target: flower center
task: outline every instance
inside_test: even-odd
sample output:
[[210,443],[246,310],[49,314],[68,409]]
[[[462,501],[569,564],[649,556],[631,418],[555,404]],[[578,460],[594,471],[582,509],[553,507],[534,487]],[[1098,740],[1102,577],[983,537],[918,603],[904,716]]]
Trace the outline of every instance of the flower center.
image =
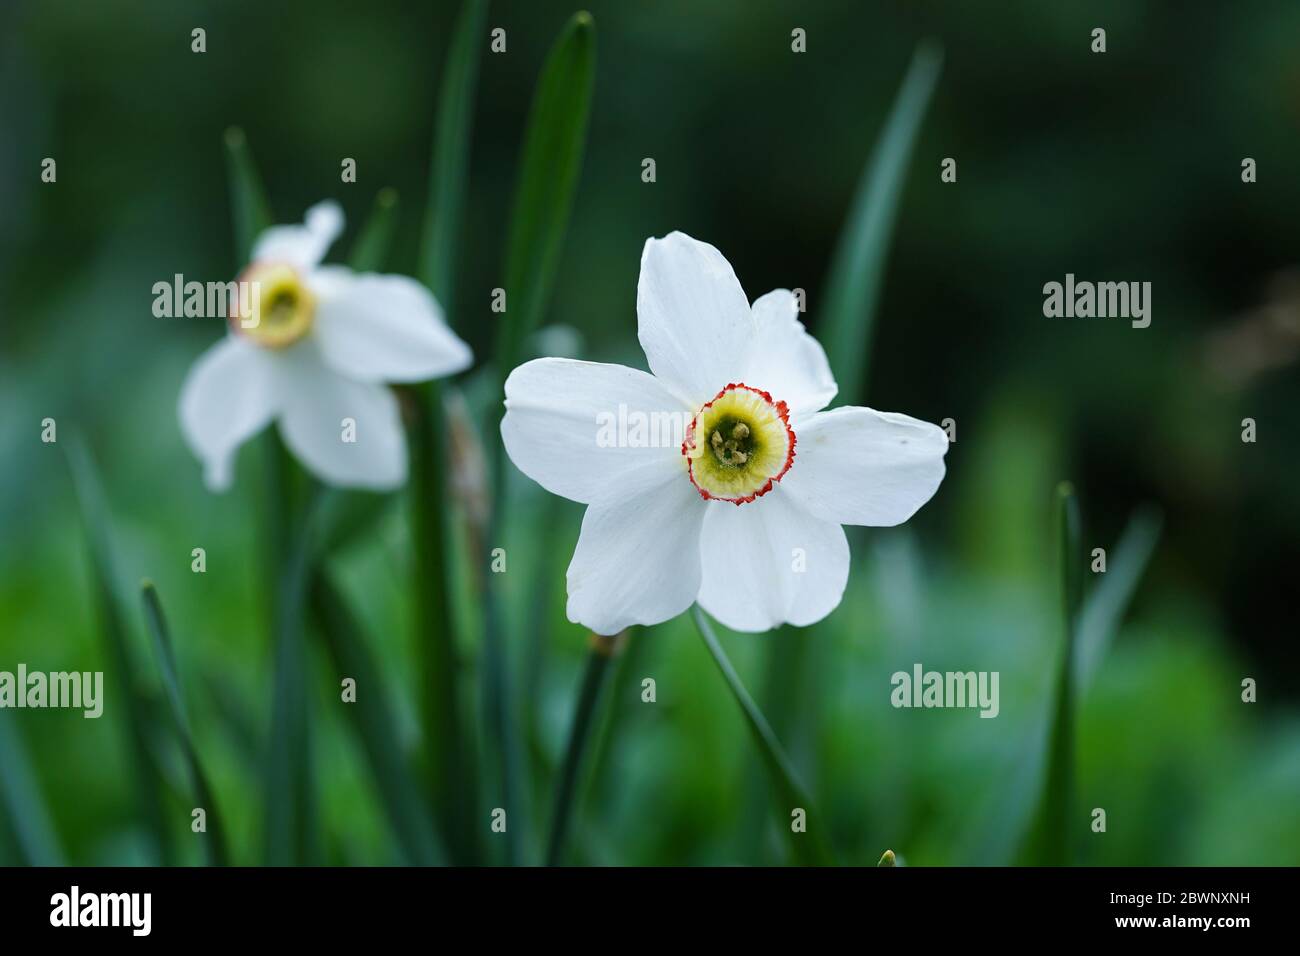
[[773,483],[780,480],[794,461],[796,438],[788,422],[788,409],[784,401],[774,401],[769,393],[741,384],[729,384],[699,410],[687,429],[681,452],[686,457],[689,478],[705,499],[729,501],[738,505],[752,501],[770,491]]
[[263,346],[273,348],[283,348],[301,339],[311,328],[316,301],[314,296],[302,281],[297,271],[287,265],[275,263],[254,263],[247,268],[238,280],[238,296],[229,318],[232,328]]

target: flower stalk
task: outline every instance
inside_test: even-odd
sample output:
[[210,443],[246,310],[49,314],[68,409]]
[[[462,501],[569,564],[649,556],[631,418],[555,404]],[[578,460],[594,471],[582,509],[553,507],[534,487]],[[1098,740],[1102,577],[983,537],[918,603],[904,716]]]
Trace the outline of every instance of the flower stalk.
[[269,432],[266,438],[265,550],[266,580],[270,582],[269,609],[275,661],[271,740],[266,779],[267,807],[264,836],[266,859],[270,865],[313,865],[319,862],[311,747],[309,701],[306,689],[307,653],[302,625],[311,553],[310,533],[312,508],[303,510],[295,493],[294,466],[277,433]]
[[[595,54],[595,24],[589,12],[574,13],[551,48],[537,82],[527,120],[505,254],[505,283],[508,305],[507,319],[498,336],[496,364],[503,391],[506,374],[522,357],[527,337],[536,329],[549,301],[579,179],[594,88]],[[484,593],[483,694],[488,740],[500,756],[500,789],[505,810],[518,819],[527,815],[517,803],[523,795],[524,759],[516,730],[516,713],[509,691],[507,632],[502,597],[490,581]],[[506,547],[507,463],[502,445],[494,442],[492,512],[488,533],[490,545]],[[515,828],[506,833],[506,861],[512,864],[519,862],[520,844]],[[488,419],[488,434],[495,434],[502,420],[495,411]]]
[[459,686],[460,665],[448,583],[445,463],[447,456],[440,386],[430,382],[414,391],[416,400],[409,428],[412,452],[412,492],[410,499],[415,568],[415,617],[421,679],[421,717],[428,754],[432,804],[438,814],[442,835],[455,862],[463,864],[475,860],[477,843],[470,817],[476,798],[474,759],[464,721]]
[[[459,654],[447,580],[449,539],[444,504],[448,490],[445,476],[448,459],[447,430],[442,388],[435,382],[416,387],[408,422],[412,453],[411,516],[414,545],[416,633],[421,673],[421,715],[427,749],[432,804],[453,863],[478,862],[478,843],[471,815],[477,803],[477,769],[472,734],[465,721],[460,691]],[[441,301],[450,318],[456,314],[454,287],[457,253],[462,243],[461,222],[467,189],[469,150],[487,0],[466,0],[456,25],[441,77],[427,199],[421,233],[418,276]]]
[[567,833],[577,798],[578,782],[594,716],[613,658],[618,652],[627,632],[614,636],[591,635],[589,648],[556,795],[547,850],[546,865],[557,866],[561,861]]
[[[696,605],[692,610],[692,615],[701,636],[738,705],[757,745],[774,788],[778,808],[783,816],[803,808],[807,817],[816,817],[811,796],[800,781],[782,745],[744,685],[700,607]],[[795,856],[803,863],[824,864],[832,862],[821,835],[822,829],[818,820],[811,832],[797,832],[786,818],[780,824],[790,828],[790,843]]]

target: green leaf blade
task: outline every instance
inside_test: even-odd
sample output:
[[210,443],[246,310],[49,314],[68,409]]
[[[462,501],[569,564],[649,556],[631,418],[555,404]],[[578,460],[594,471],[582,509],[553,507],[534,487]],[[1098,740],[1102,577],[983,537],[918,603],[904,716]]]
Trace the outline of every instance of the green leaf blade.
[[1075,744],[1074,667],[1079,610],[1082,598],[1083,567],[1079,505],[1072,485],[1062,481],[1056,492],[1056,526],[1063,640],[1056,681],[1053,712],[1048,733],[1046,768],[1040,800],[1027,848],[1030,862],[1036,865],[1063,866],[1070,862],[1070,822],[1074,799],[1074,760]]
[[38,781],[14,722],[8,714],[0,713],[0,812],[0,827],[7,825],[15,840],[22,865],[48,867],[65,865],[55,829],[42,798]]
[[128,744],[141,819],[153,836],[162,865],[175,863],[174,846],[164,813],[164,780],[149,746],[153,731],[150,709],[140,689],[136,661],[129,639],[129,631],[120,601],[119,572],[114,549],[111,522],[101,479],[93,458],[83,439],[77,434],[69,443],[68,458],[89,551],[92,575],[106,648],[125,706]]
[[505,261],[507,307],[504,339],[498,357],[501,379],[518,363],[524,339],[537,327],[548,303],[571,213],[585,149],[595,74],[595,25],[590,13],[575,13],[548,54],[531,105],[524,138]]
[[392,829],[409,861],[416,865],[438,865],[446,861],[423,807],[419,790],[398,744],[396,721],[379,689],[382,683],[378,669],[363,639],[360,627],[338,590],[323,572],[317,572],[312,581],[311,608],[338,674],[355,680],[358,689],[355,701],[345,705],[361,742]]
[[1077,694],[1087,689],[1105,657],[1116,630],[1128,607],[1159,540],[1162,522],[1160,512],[1152,507],[1143,507],[1134,512],[1109,557],[1108,568],[1084,602],[1079,615],[1075,671],[1075,687]]
[[[507,374],[519,361],[525,340],[541,321],[552,288],[580,174],[594,85],[595,57],[595,25],[590,13],[575,13],[550,49],[535,91],[526,125],[505,257],[507,307],[494,361],[500,392]],[[523,758],[516,731],[516,706],[509,689],[504,609],[496,587],[490,585],[484,593],[483,690],[488,742],[500,755],[500,786],[504,808],[516,819],[528,815],[518,807],[525,796]],[[501,442],[492,443],[493,506],[489,536],[492,541],[505,540],[506,473],[508,465]],[[513,827],[504,840],[506,862],[519,862],[521,840]],[[501,405],[491,413],[487,428],[494,434],[505,409]]]
[[205,845],[209,866],[227,866],[229,861],[222,819],[192,736],[192,730],[181,690],[170,634],[157,591],[151,582],[145,581],[141,588],[142,601],[157,663],[169,701],[178,737],[190,777],[195,807],[203,809],[206,816]]
[[454,301],[457,250],[461,247],[461,223],[466,196],[474,103],[488,6],[487,0],[466,0],[457,23],[441,80],[429,183],[428,199],[423,228],[418,276],[434,293],[450,319],[455,314]]
[[917,48],[870,161],[865,167],[847,220],[841,232],[829,271],[821,320],[822,338],[843,403],[856,404],[865,399],[865,380],[876,307],[879,300],[891,237],[913,147],[941,70],[943,55],[938,44],[926,43]]
[[397,192],[391,188],[384,188],[378,192],[369,215],[353,248],[349,263],[352,269],[358,272],[374,272],[383,270],[390,255],[396,226]]
[[[420,674],[419,712],[424,739],[428,785],[443,841],[454,864],[478,863],[478,831],[471,817],[477,805],[475,737],[466,716],[460,685],[461,662],[449,588],[450,545],[446,503],[449,492],[445,475],[449,453],[441,384],[435,381],[414,388],[408,431],[411,467],[409,500],[416,580],[414,617]],[[457,251],[463,246],[462,222],[467,186],[473,109],[487,13],[487,0],[466,0],[455,28],[441,80],[417,275],[432,291],[452,325],[456,312],[454,300]]]
[[240,267],[251,260],[252,250],[258,235],[272,224],[273,220],[263,185],[243,130],[232,126],[226,131],[224,139],[231,196],[233,230]]

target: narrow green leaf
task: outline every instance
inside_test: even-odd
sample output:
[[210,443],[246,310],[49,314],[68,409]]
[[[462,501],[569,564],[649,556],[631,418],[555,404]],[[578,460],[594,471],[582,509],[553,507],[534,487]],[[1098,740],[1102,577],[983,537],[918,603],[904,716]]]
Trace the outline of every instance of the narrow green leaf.
[[576,703],[575,710],[555,798],[546,861],[548,866],[557,866],[561,861],[567,832],[579,794],[579,774],[583,763],[592,722],[611,661],[622,637],[607,637],[593,634]]
[[1079,618],[1075,671],[1075,691],[1080,694],[1087,688],[1104,658],[1113,637],[1159,540],[1162,520],[1156,508],[1140,508],[1132,515],[1116,545],[1108,557],[1107,571],[1097,576],[1097,583],[1084,602]]
[[[805,864],[833,864],[823,836],[824,828],[823,818],[816,811],[810,794],[799,781],[784,749],[762,713],[746,689],[722,647],[701,608],[697,604],[691,611],[702,638],[739,706],[761,755],[774,789],[775,805],[778,811],[778,824],[789,836],[791,848],[796,858]],[[797,808],[805,809],[809,831],[800,834],[792,829],[790,813]]]
[[237,127],[226,129],[225,138],[228,176],[230,185],[234,234],[240,268],[249,261],[257,236],[273,222],[264,189],[243,130]]
[[24,746],[11,716],[0,712],[0,822],[0,826],[7,824],[15,839],[22,864],[30,866],[63,866],[64,862],[54,827],[41,796],[41,791]]
[[[458,649],[448,585],[449,532],[446,523],[446,463],[449,454],[441,388],[435,381],[414,389],[408,433],[411,452],[410,506],[416,585],[415,622],[421,681],[420,716],[426,745],[432,799],[444,842],[455,864],[477,862],[478,828],[472,817],[477,806],[474,738],[466,722],[460,689]],[[454,316],[454,284],[457,251],[462,247],[461,222],[465,200],[474,101],[487,12],[487,0],[467,0],[457,23],[442,76],[417,277],[433,290],[450,322]]]
[[423,229],[418,276],[435,294],[450,320],[454,314],[454,280],[456,272],[456,253],[462,247],[461,220],[466,196],[474,101],[482,48],[485,44],[485,29],[488,0],[466,0],[457,23],[442,75],[430,171],[428,201]]
[[449,532],[446,522],[448,507],[446,431],[439,382],[430,382],[418,390],[408,432],[411,449],[411,530],[414,553],[415,626],[420,673],[420,714],[427,754],[432,803],[438,815],[441,834],[454,863],[465,865],[477,861],[479,829],[472,817],[477,805],[476,764],[472,733],[466,721],[460,686],[461,665],[449,590]]
[[333,489],[334,493],[321,505],[322,513],[320,517],[320,549],[323,554],[332,554],[346,548],[372,530],[392,504],[397,495],[349,489]]
[[265,734],[257,722],[251,707],[235,681],[220,672],[208,669],[198,675],[202,696],[215,713],[216,722],[229,744],[233,745],[242,761],[245,771],[253,775],[262,772],[267,763]]
[[865,380],[874,324],[892,232],[913,146],[942,66],[942,49],[929,41],[917,48],[869,164],[864,169],[849,216],[841,232],[827,280],[824,308],[820,310],[822,337],[842,402],[853,404],[865,400]]
[[576,191],[584,152],[595,74],[595,26],[591,15],[583,10],[572,17],[548,54],[532,101],[524,137],[505,260],[507,309],[497,361],[501,379],[518,363],[524,340],[537,326],[549,300]]
[[[545,311],[566,232],[581,167],[594,81],[595,57],[595,27],[589,12],[575,13],[550,50],[535,91],[525,132],[505,258],[507,309],[494,364],[501,384],[519,359],[525,341]],[[519,803],[524,794],[520,784],[525,775],[516,726],[516,702],[509,689],[503,606],[495,586],[484,593],[483,692],[487,739],[501,757],[500,784],[502,804],[512,819],[527,818]],[[490,540],[504,541],[505,485],[506,462],[501,442],[494,442],[492,473],[494,477]],[[508,828],[505,843],[507,863],[517,863],[521,852],[518,828]],[[497,408],[490,417],[489,431],[495,435],[503,409]]]
[[345,710],[353,723],[370,765],[376,786],[398,843],[410,862],[415,865],[436,865],[446,862],[422,804],[420,791],[401,751],[395,720],[380,689],[382,683],[378,669],[364,641],[361,629],[340,593],[324,573],[319,571],[313,576],[311,599],[312,610],[340,679],[355,679],[356,701],[346,705]]
[[390,253],[396,225],[397,191],[391,188],[384,188],[377,193],[371,212],[353,248],[350,263],[351,268],[359,272],[383,271]]
[[1057,492],[1063,496],[1057,523],[1062,542],[1075,535],[1076,539],[1061,556],[1062,571],[1063,617],[1073,622],[1073,651],[1066,645],[1058,674],[1053,715],[1044,739],[1034,740],[1012,774],[1011,801],[1020,807],[1008,806],[1005,797],[981,816],[991,821],[980,829],[981,838],[968,854],[970,859],[997,864],[1004,860],[1004,848],[1015,844],[1016,836],[1010,829],[1023,816],[1031,816],[1031,826],[1023,836],[1018,861],[1034,865],[1068,862],[1068,841],[1054,831],[1070,811],[1073,741],[1076,702],[1096,673],[1159,538],[1161,518],[1153,508],[1140,508],[1134,513],[1109,558],[1108,569],[1088,596],[1082,595],[1085,559],[1077,536],[1078,512],[1067,484]]
[[1057,489],[1056,518],[1063,640],[1055,691],[1055,705],[1049,732],[1046,770],[1040,804],[1030,836],[1029,852],[1031,861],[1038,865],[1062,866],[1069,864],[1070,830],[1074,781],[1074,683],[1073,672],[1077,643],[1077,631],[1083,579],[1079,506],[1073,487],[1067,482],[1062,482]]
[[206,816],[205,844],[209,866],[226,866],[229,862],[221,816],[198,754],[180,686],[170,634],[156,589],[150,581],[142,583],[142,599],[156,659],[170,705],[177,736],[187,764],[195,807],[204,809]]
[[307,680],[309,663],[303,625],[310,575],[318,550],[320,514],[330,493],[313,485],[308,506],[299,509],[292,479],[295,467],[277,440],[269,481],[268,504],[273,507],[277,500],[286,516],[285,526],[276,531],[269,559],[278,562],[269,579],[274,582],[272,598],[272,629],[275,655],[271,737],[266,783],[266,826],[264,835],[267,862],[272,865],[315,865],[321,861],[311,751],[311,720]]
[[150,710],[138,683],[138,672],[119,599],[121,592],[112,536],[110,517],[97,467],[82,437],[73,435],[68,446],[68,458],[90,556],[92,574],[112,676],[125,706],[129,750],[132,760],[141,821],[152,833],[162,865],[175,863],[173,843],[164,812],[164,780],[150,750],[151,724]]

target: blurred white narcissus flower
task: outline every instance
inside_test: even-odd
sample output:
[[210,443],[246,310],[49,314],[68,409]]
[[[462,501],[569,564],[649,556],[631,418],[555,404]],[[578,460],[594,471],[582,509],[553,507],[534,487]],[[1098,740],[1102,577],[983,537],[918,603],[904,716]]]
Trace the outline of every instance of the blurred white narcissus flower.
[[[822,411],[838,391],[823,349],[802,327],[794,294],[780,289],[749,303],[727,260],[712,246],[676,232],[644,246],[638,289],[638,336],[652,373],[621,366],[554,358],[537,359],[514,369],[506,382],[502,438],[515,465],[550,492],[588,505],[568,575],[568,617],[602,635],[670,619],[696,603],[733,630],[759,632],[787,623],[802,626],[821,620],[839,604],[847,582],[850,557],[843,524],[890,526],[906,521],[935,493],[945,473],[946,434],[938,427],[907,416],[852,406]],[[662,421],[676,418],[684,423],[674,442],[662,440]],[[611,442],[609,423],[633,424]]]
[[[256,289],[256,303],[241,303],[232,311],[227,335],[195,361],[180,392],[179,415],[184,438],[203,464],[207,486],[216,492],[230,486],[234,454],[242,443],[276,420],[285,444],[313,475],[332,485],[383,490],[403,485],[407,470],[407,452],[396,398],[386,383],[418,382],[455,373],[472,363],[471,349],[447,327],[440,305],[422,284],[405,276],[355,273],[346,267],[319,264],[343,228],[343,215],[337,203],[325,201],[309,209],[304,224],[269,227],[257,240],[239,288]],[[255,326],[246,328],[239,315],[258,317]],[[344,419],[356,423],[345,430]]]

